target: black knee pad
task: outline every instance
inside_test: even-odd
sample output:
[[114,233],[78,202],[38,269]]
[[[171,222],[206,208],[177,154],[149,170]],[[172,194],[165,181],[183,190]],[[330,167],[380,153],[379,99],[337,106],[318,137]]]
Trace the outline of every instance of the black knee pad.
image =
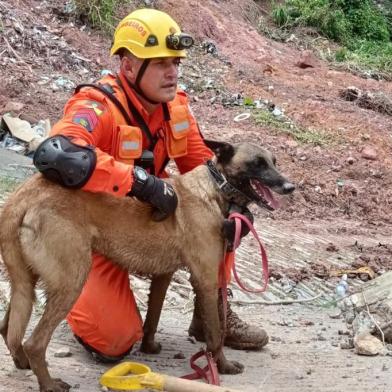
[[96,165],[96,154],[92,146],[80,146],[70,141],[68,137],[61,135],[57,135],[44,140],[38,147],[34,155],[33,162],[36,167],[46,178],[63,186],[70,188],[80,188],[84,186],[92,175]]

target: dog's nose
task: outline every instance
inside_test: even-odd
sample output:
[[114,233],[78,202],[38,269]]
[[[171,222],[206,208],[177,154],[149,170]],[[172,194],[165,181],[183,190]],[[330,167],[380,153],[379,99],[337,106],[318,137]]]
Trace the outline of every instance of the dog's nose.
[[291,183],[287,182],[285,184],[284,182],[283,188],[284,194],[292,193],[295,189],[295,185]]

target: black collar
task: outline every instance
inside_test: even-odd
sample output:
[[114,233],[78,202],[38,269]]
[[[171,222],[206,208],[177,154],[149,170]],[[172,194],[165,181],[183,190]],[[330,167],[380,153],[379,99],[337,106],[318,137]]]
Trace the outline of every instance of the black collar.
[[207,160],[206,165],[217,186],[222,193],[224,198],[228,201],[236,204],[240,206],[245,206],[253,200],[236,188],[230,184],[222,173],[218,170],[216,166],[212,160]]

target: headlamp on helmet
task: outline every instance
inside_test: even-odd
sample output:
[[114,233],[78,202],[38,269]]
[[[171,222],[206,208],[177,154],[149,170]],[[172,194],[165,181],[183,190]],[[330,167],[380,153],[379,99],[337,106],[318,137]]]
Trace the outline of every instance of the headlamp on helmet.
[[171,34],[166,37],[166,45],[169,49],[176,50],[181,50],[188,49],[192,46],[194,42],[193,38],[189,35],[184,33],[179,33],[181,34]]

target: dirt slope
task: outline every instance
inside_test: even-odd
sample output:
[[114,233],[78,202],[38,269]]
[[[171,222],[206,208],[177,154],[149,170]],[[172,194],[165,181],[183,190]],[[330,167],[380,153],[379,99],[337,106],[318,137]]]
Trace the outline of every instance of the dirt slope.
[[[300,68],[296,65],[302,56],[297,46],[273,41],[259,34],[254,26],[261,11],[253,1],[236,2],[207,0],[202,1],[183,1],[180,8],[175,1],[154,1],[155,6],[167,11],[177,18],[185,30],[191,32],[197,39],[198,46],[193,50],[183,66],[183,79],[190,94],[198,100],[192,106],[206,136],[229,140],[245,139],[265,143],[277,153],[278,161],[290,177],[298,183],[298,191],[288,207],[278,212],[281,217],[333,217],[337,215],[361,219],[372,224],[390,223],[391,191],[392,175],[389,169],[391,162],[391,117],[343,100],[338,96],[341,88],[353,85],[365,91],[380,92],[392,95],[392,83],[361,78],[352,74],[331,69],[327,63],[314,59],[314,67]],[[61,115],[63,106],[75,84],[95,80],[103,69],[116,70],[116,59],[108,59],[111,38],[99,35],[65,13],[63,2],[26,1],[16,1],[16,7],[5,1],[0,1],[1,18],[4,28],[0,42],[1,61],[0,92],[0,114],[5,111],[10,100],[24,103],[21,116],[33,121],[49,117],[53,124]],[[298,143],[285,133],[277,132],[276,128],[256,124],[253,116],[239,124],[232,121],[235,116],[247,109],[242,106],[222,106],[222,96],[231,96],[237,94],[255,99],[268,100],[283,110],[289,119],[302,127],[314,129],[323,138],[329,138],[328,143],[322,146]],[[217,54],[209,54],[200,47],[203,42],[214,43]],[[375,154],[375,160],[364,159],[362,153],[364,148],[370,148]],[[69,79],[73,84],[63,87],[59,78]],[[122,15],[133,8],[122,9]]]
[[[263,10],[250,0],[237,1],[219,0],[183,0],[180,8],[175,0],[157,0],[146,2],[172,14],[185,30],[197,37],[197,44],[183,64],[181,82],[190,94],[192,107],[206,137],[232,141],[246,140],[264,144],[276,153],[279,166],[297,185],[297,190],[292,197],[282,200],[282,208],[273,214],[255,211],[257,227],[264,234],[265,223],[271,222],[276,234],[268,238],[272,263],[278,261],[275,273],[300,280],[315,277],[314,253],[323,251],[319,261],[326,263],[326,243],[313,239],[317,236],[335,241],[327,252],[341,261],[355,253],[356,263],[369,263],[379,272],[390,269],[392,262],[392,243],[386,241],[391,228],[392,182],[392,127],[391,116],[362,108],[339,97],[341,88],[354,85],[364,91],[379,92],[392,96],[392,82],[364,78],[332,68],[330,64],[311,56],[312,67],[301,68],[296,65],[305,55],[299,42],[280,43],[257,33],[256,27]],[[15,107],[15,101],[24,105],[14,112],[33,123],[49,117],[52,124],[60,118],[64,104],[78,83],[94,81],[104,69],[116,70],[116,60],[108,57],[111,38],[100,34],[65,12],[64,1],[0,0],[0,115]],[[256,354],[230,352],[231,357],[238,355],[252,369],[239,380],[232,377],[225,378],[226,385],[243,386],[250,391],[293,391],[314,390],[339,392],[348,388],[356,391],[389,390],[392,386],[385,370],[390,368],[390,357],[368,361],[341,350],[330,342],[339,327],[339,322],[331,321],[323,309],[298,306],[288,311],[285,307],[248,309],[248,316],[267,325],[274,337],[269,349]],[[258,124],[255,119],[263,110],[252,110],[239,104],[244,97],[269,101],[284,111],[288,119],[303,129],[314,129],[316,135],[327,142],[321,145],[299,142],[278,126]],[[68,331],[60,328],[51,350],[63,345],[73,345],[74,355],[71,359],[54,359],[56,368],[61,367],[71,378],[76,366],[75,384],[82,390],[99,390],[96,381],[101,368],[88,362]],[[0,343],[0,356],[6,364],[0,370],[0,377],[8,376],[5,383],[0,382],[0,391],[36,389],[35,379],[14,369],[4,345]],[[163,320],[162,335],[171,342],[176,332],[185,341],[187,319],[179,328],[171,314]],[[143,361],[151,361],[167,370],[173,364],[172,352],[165,351],[158,359],[143,357]],[[245,111],[252,115],[244,121],[235,122],[234,118]],[[304,330],[301,319],[312,319],[314,326]],[[285,254],[273,256],[277,239]],[[365,247],[356,243],[357,236],[371,240]],[[304,252],[297,252],[304,237],[308,246]],[[296,268],[298,259],[306,267],[289,269],[291,260]],[[257,249],[250,249],[248,259],[256,259]],[[182,373],[188,368],[184,360],[177,372]],[[132,5],[121,9],[121,16],[132,10]],[[369,150],[374,153],[373,159],[364,158]],[[259,380],[259,363],[265,372]],[[331,386],[330,381],[336,375],[337,386]],[[258,1],[264,8],[270,2]],[[317,286],[329,291],[317,280]],[[327,342],[318,336],[327,334]],[[172,350],[178,349],[175,341]]]

